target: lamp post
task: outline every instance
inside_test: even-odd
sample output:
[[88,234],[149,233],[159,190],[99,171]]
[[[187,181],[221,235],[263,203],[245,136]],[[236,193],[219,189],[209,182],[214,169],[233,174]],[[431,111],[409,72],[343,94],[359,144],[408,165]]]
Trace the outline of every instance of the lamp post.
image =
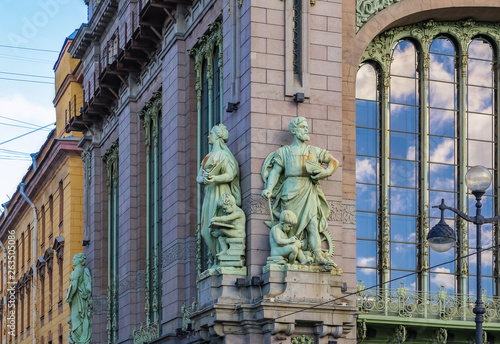
[[483,332],[482,327],[485,310],[482,300],[480,296],[482,275],[481,270],[481,225],[485,223],[491,223],[500,219],[500,215],[490,218],[484,218],[481,214],[481,208],[482,206],[481,199],[485,192],[491,184],[492,177],[489,171],[483,166],[477,166],[470,168],[465,177],[467,186],[476,198],[476,216],[470,216],[457,209],[445,205],[444,198],[439,206],[432,206],[441,210],[441,220],[429,232],[427,238],[430,247],[437,252],[443,252],[447,251],[455,245],[456,239],[454,230],[444,221],[444,210],[450,210],[465,220],[474,223],[476,227],[477,281],[477,286],[476,305],[472,312],[476,315],[475,319],[476,325],[476,344],[483,344],[482,336]]

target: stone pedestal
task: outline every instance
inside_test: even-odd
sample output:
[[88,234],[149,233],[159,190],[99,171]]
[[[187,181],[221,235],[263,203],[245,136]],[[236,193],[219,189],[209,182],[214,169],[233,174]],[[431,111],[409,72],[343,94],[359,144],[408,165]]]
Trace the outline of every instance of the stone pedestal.
[[243,267],[245,264],[245,246],[243,238],[227,238],[226,242],[228,246],[227,253],[225,254],[218,254],[218,258],[220,262],[220,267]]
[[238,274],[223,273],[223,269],[204,272],[198,279],[200,295],[199,307],[192,317],[193,327],[202,339],[215,343],[310,343],[327,344],[329,340],[335,340],[339,344],[344,342],[343,338],[351,331],[355,324],[354,317],[357,311],[356,307],[346,297],[343,291],[342,272],[339,268],[329,272],[321,272],[321,267],[313,267],[294,265],[280,265],[272,264],[264,267],[262,276],[248,276],[244,273]]

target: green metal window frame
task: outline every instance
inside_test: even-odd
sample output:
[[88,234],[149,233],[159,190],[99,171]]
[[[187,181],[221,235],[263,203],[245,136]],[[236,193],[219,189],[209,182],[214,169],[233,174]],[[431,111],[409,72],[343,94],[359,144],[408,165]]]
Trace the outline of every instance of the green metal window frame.
[[[197,46],[189,51],[195,62],[197,103],[197,119],[198,125],[197,130],[198,141],[197,167],[201,164],[202,159],[209,153],[210,148],[208,144],[208,134],[213,126],[222,123],[223,117],[223,27],[221,22],[215,22],[209,26],[209,33],[199,38]],[[200,227],[201,217],[201,205],[203,197],[203,188],[198,184],[197,201],[198,212],[197,227],[197,264],[199,273],[207,268],[207,257],[208,251],[201,239]]]
[[154,93],[153,97],[139,114],[143,122],[145,133],[146,161],[146,197],[147,201],[146,208],[146,272],[145,277],[146,299],[145,305],[146,317],[146,326],[135,333],[134,337],[144,339],[144,335],[146,331],[150,340],[155,338],[161,335],[161,328],[160,324],[161,320],[162,272],[161,266],[162,258],[162,145],[162,95],[161,90]]
[[[373,39],[366,49],[360,61],[360,66],[367,63],[373,66],[377,74],[377,85],[380,95],[381,139],[380,178],[380,207],[378,211],[378,228],[380,232],[377,263],[381,286],[377,291],[364,289],[372,286],[359,281],[358,290],[358,306],[361,312],[360,319],[375,321],[381,315],[397,317],[385,323],[396,323],[403,318],[429,318],[446,321],[448,326],[474,328],[473,313],[467,296],[460,292],[467,291],[468,267],[465,256],[469,253],[467,227],[463,221],[457,221],[458,233],[457,261],[456,273],[458,293],[451,295],[443,289],[431,294],[428,287],[429,248],[426,238],[429,227],[429,207],[435,204],[429,204],[429,160],[427,148],[429,144],[428,119],[427,110],[429,106],[428,93],[430,58],[430,47],[434,39],[441,37],[449,38],[455,43],[457,51],[456,67],[458,92],[457,111],[459,150],[454,154],[458,154],[458,204],[460,210],[467,212],[467,191],[464,186],[467,160],[467,87],[468,45],[476,38],[487,40],[491,44],[495,69],[493,73],[495,90],[494,97],[495,132],[494,143],[494,157],[495,183],[493,192],[496,197],[493,211],[498,213],[499,209],[498,198],[500,187],[498,182],[500,175],[499,167],[500,155],[498,144],[500,133],[498,110],[500,96],[498,91],[500,58],[500,25],[496,23],[478,23],[471,20],[448,22],[431,21],[390,29]],[[417,289],[414,293],[401,285],[396,289],[390,290],[387,283],[390,279],[390,262],[388,254],[390,247],[389,183],[390,167],[388,144],[389,140],[389,88],[391,76],[392,49],[402,40],[410,40],[418,51],[419,78],[418,91],[420,95],[419,158],[419,214],[417,234],[419,238],[417,246],[419,268],[423,270],[417,280]],[[500,321],[500,281],[498,276],[493,276],[497,296],[483,295],[483,299],[488,303],[488,321]],[[498,248],[492,251],[497,270],[500,266],[500,256]],[[500,232],[497,225],[492,238],[494,244],[500,242]],[[499,328],[497,325],[486,323],[485,329]],[[463,320],[470,322],[464,324]]]
[[118,168],[119,148],[118,141],[115,141],[107,151],[103,158],[105,164],[107,177],[106,183],[108,194],[108,276],[107,299],[107,325],[108,343],[115,344],[118,340],[118,267],[119,259],[118,255],[119,217],[119,213],[118,209],[119,205],[118,180]]

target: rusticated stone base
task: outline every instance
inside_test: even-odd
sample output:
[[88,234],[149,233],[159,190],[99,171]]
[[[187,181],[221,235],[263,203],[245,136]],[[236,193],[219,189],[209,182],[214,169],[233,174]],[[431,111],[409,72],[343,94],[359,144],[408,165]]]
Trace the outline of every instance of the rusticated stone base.
[[320,267],[305,267],[313,270],[295,268],[295,265],[279,265],[271,264],[264,268],[263,275],[250,278],[243,274],[237,275],[205,273],[199,277],[200,304],[191,317],[194,331],[201,339],[215,343],[285,343],[289,344],[307,342],[325,344],[330,340],[336,340],[339,344],[344,342],[345,336],[354,328],[357,309],[351,304],[342,291],[342,272],[339,268],[331,272],[320,272]]

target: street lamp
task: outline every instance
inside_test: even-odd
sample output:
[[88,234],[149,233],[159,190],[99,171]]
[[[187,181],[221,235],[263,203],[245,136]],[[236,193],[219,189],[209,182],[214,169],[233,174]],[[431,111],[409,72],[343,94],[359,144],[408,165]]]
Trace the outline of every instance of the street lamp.
[[485,192],[491,184],[492,178],[490,173],[484,166],[474,166],[467,172],[465,177],[467,186],[476,198],[476,216],[470,216],[464,213],[459,210],[445,205],[444,198],[439,206],[432,206],[441,210],[441,220],[429,232],[427,238],[430,247],[437,252],[444,252],[453,247],[456,241],[455,232],[444,220],[444,210],[450,210],[467,221],[476,224],[477,283],[476,305],[472,312],[477,315],[475,319],[476,325],[476,344],[483,344],[482,331],[483,316],[485,309],[482,300],[480,296],[482,275],[481,270],[481,225],[485,223],[491,223],[500,219],[500,215],[492,218],[484,218],[481,214],[481,208],[482,206],[481,199]]

